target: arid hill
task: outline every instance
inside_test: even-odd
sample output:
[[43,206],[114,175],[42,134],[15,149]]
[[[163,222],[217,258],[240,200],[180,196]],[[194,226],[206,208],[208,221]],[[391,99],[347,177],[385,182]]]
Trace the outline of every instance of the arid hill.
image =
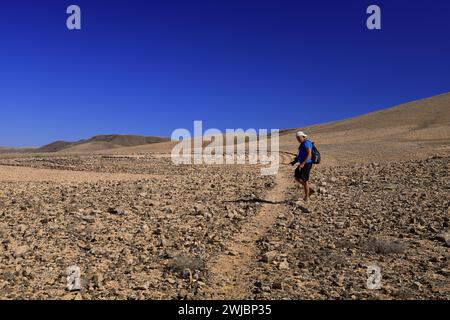
[[[300,129],[306,132],[326,154],[324,158],[324,164],[334,164],[341,161],[351,162],[393,160],[403,159],[405,155],[415,159],[425,158],[431,150],[436,153],[450,151],[450,93],[443,94],[343,120],[300,128],[280,130],[280,150],[295,153],[298,145],[293,134]],[[38,148],[0,148],[0,153],[47,153],[51,152],[74,153],[110,153],[121,154],[144,153],[170,153],[176,142],[164,137],[159,137],[132,135],[115,135],[98,135],[86,140],[82,140],[75,142],[57,141]]]
[[49,144],[43,146],[37,149],[36,151],[41,152],[57,152],[64,149],[68,148],[74,145],[75,144],[74,142],[60,141],[56,141]]
[[[438,153],[448,151],[450,146],[450,92],[425,99],[412,102],[340,121],[301,128],[324,150],[327,155],[327,160],[332,162],[341,161],[350,162],[396,160],[401,160],[406,157],[411,159],[426,158],[431,151]],[[297,129],[286,131],[280,142],[280,149],[295,151],[298,145],[293,134]]]
[[37,152],[86,152],[90,152],[100,150],[104,150],[122,147],[126,147],[149,144],[167,141],[169,138],[151,136],[129,135],[115,135],[98,135],[86,140],[82,140],[75,142],[57,141],[39,148],[34,151]]
[[[295,132],[300,129],[306,132],[317,145],[324,154],[324,164],[334,164],[343,161],[352,163],[404,159],[405,156],[411,159],[422,159],[427,157],[430,152],[437,153],[447,153],[450,149],[450,93],[443,94],[385,109],[363,115],[339,121],[305,127],[286,130],[282,130],[280,136],[280,150],[293,153],[297,150],[298,144],[295,138]],[[124,154],[153,152],[160,153],[169,153],[176,142],[165,142],[156,144],[113,149],[111,152]]]
[[28,147],[26,148],[16,148],[4,147],[0,147],[0,154],[18,153],[23,153],[32,152],[36,150],[37,148]]
[[112,135],[97,135],[89,139],[85,139],[74,142],[59,140],[40,147],[26,148],[0,147],[0,154],[29,153],[54,153],[58,152],[71,153],[75,153],[79,152],[82,153],[98,151],[124,147],[138,146],[147,144],[160,143],[170,140],[170,138],[153,136],[129,135],[110,134]]

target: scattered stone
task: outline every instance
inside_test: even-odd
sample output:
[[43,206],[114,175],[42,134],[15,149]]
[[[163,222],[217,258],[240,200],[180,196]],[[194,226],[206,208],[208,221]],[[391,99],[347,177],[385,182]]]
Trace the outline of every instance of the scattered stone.
[[144,291],[149,290],[150,286],[149,282],[145,282],[140,284],[139,284],[134,287],[134,290],[140,290]]
[[95,222],[95,220],[96,220],[94,216],[89,216],[85,215],[87,216],[82,216],[81,219],[86,222],[91,223]]
[[23,245],[14,248],[14,255],[17,259],[17,257],[21,257],[28,253],[30,250],[30,249],[27,245]]
[[200,270],[204,269],[204,264],[203,260],[198,257],[185,255],[179,255],[172,259],[168,264],[169,269],[170,269],[182,275],[187,271],[185,270],[190,270],[190,272],[192,272],[196,270]]
[[286,260],[282,260],[284,261],[280,262],[278,266],[279,270],[288,270],[289,268],[289,264]]
[[118,207],[116,208],[108,208],[108,213],[118,215],[127,215],[128,213],[125,209]]
[[[253,264],[245,276],[260,281],[244,298],[253,299],[444,299],[450,299],[448,288],[449,258],[445,237],[433,242],[440,231],[448,232],[449,216],[448,157],[427,161],[384,162],[378,166],[363,164],[341,163],[337,166],[315,166],[311,174],[311,183],[327,182],[324,196],[312,197],[308,204],[309,214],[302,214],[305,202],[293,202],[302,197],[302,187],[296,183],[287,184],[281,202],[237,201],[241,199],[273,199],[266,193],[275,185],[273,177],[261,176],[259,169],[252,166],[172,166],[170,156],[145,155],[105,158],[95,155],[81,155],[71,156],[47,154],[43,156],[28,155],[15,164],[41,168],[76,171],[70,182],[0,182],[0,298],[46,299],[50,298],[115,299],[208,299],[216,296],[215,288],[234,284],[242,279],[220,274],[215,278],[203,264],[214,262],[218,254],[226,261],[239,261],[244,256],[229,243],[235,240],[259,212],[261,206],[267,206],[277,220],[268,230],[257,230],[258,240],[238,243],[245,246],[257,246],[262,261]],[[382,290],[366,290],[367,266],[375,264],[382,269]],[[78,285],[67,286],[66,274],[62,275],[57,271],[71,264],[84,268]],[[16,259],[15,249],[25,244],[29,247],[21,257]],[[96,180],[95,175],[101,172],[110,173],[114,179]],[[76,182],[86,172],[90,180]],[[0,165],[12,160],[0,157]],[[280,174],[292,174],[280,167]],[[262,257],[272,251],[274,256]],[[225,218],[229,212],[233,218]]]
[[271,263],[277,256],[279,254],[275,251],[270,251],[265,253],[264,253],[262,257],[262,261],[266,263]]
[[184,289],[180,289],[178,293],[178,299],[181,300],[186,300],[188,297],[189,293],[188,291]]
[[102,274],[98,273],[94,273],[91,279],[92,287],[95,289],[101,289],[102,287],[103,278]]
[[367,250],[382,254],[398,253],[402,253],[406,251],[408,247],[407,246],[406,244],[396,239],[397,240],[383,239],[376,238],[372,238],[367,242],[366,246]]
[[282,290],[283,288],[283,283],[280,281],[275,281],[274,283],[273,281],[272,288],[272,289],[277,290]]
[[450,232],[445,232],[438,234],[436,237],[436,239],[440,241],[445,243],[446,245],[450,247]]
[[417,290],[421,291],[423,287],[423,285],[421,283],[417,282],[413,282],[414,288]]
[[450,269],[446,268],[442,269],[438,272],[441,274],[445,276],[450,277]]
[[19,225],[18,228],[19,232],[23,234],[24,233],[26,232],[27,228],[27,226],[23,224]]
[[323,187],[319,187],[318,190],[319,193],[322,194],[326,194],[327,193],[327,189]]

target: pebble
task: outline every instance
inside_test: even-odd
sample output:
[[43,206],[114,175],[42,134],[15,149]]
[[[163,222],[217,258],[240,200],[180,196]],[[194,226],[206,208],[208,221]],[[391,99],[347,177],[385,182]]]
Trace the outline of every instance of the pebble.
[[264,253],[262,257],[262,261],[267,263],[271,263],[277,256],[279,254],[275,251],[270,251],[265,253]]

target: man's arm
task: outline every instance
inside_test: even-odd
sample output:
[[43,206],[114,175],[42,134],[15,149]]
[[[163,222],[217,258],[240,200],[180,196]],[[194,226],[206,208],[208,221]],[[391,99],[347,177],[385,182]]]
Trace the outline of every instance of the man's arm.
[[299,163],[300,150],[299,150],[296,156],[292,162],[290,162],[290,165],[295,165],[298,161]]
[[303,168],[303,167],[307,162],[308,161],[311,159],[312,155],[312,153],[311,148],[306,148],[306,151],[307,155],[305,159],[302,163],[300,163],[299,167],[302,168]]
[[297,162],[297,158],[296,156],[294,160],[290,162],[290,165],[295,165],[298,161]]

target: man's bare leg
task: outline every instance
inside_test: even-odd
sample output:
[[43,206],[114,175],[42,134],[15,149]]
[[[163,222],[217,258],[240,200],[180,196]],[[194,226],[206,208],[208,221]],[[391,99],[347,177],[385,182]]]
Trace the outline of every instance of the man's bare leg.
[[304,181],[300,182],[302,183],[304,189],[304,193],[305,195],[303,200],[306,201],[308,201],[309,197],[309,189],[308,182]]

